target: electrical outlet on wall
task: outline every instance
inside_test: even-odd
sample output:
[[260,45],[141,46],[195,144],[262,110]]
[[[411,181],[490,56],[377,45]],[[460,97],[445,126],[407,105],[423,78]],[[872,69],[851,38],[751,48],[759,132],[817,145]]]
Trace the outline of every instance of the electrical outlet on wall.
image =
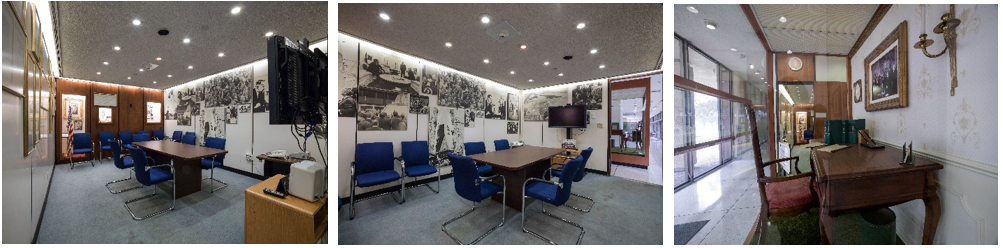
[[249,152],[245,154],[245,158],[247,162],[252,162],[253,164],[252,154]]
[[602,123],[597,123],[597,128],[603,128],[603,127]]

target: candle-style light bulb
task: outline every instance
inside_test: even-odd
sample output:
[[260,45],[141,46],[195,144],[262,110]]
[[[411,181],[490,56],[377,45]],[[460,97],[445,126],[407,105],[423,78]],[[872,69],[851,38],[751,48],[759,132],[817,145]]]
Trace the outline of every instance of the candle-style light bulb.
[[921,5],[922,9],[922,17],[921,21],[922,25],[922,29],[921,29],[924,34],[926,30],[925,22],[926,18],[926,5]]

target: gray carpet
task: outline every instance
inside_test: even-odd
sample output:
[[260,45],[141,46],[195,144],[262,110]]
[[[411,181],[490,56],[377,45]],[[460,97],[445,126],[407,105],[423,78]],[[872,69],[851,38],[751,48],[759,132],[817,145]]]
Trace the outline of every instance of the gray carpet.
[[[210,194],[208,180],[203,181],[202,191],[177,199],[175,210],[140,221],[133,220],[123,203],[127,200],[150,194],[154,187],[148,187],[116,194],[110,194],[104,185],[108,182],[128,177],[127,171],[116,168],[111,161],[106,159],[92,167],[89,163],[79,164],[71,171],[68,163],[55,166],[47,204],[42,216],[37,243],[244,243],[244,189],[261,181],[221,169],[215,171],[216,178],[230,185],[225,188]],[[171,203],[172,183],[159,184],[156,196],[129,204],[131,209],[141,216],[169,207]],[[132,180],[110,185],[115,190],[130,188],[141,184]],[[206,170],[202,174],[207,178],[210,172]]]
[[[663,205],[662,186],[589,173],[581,182],[573,184],[572,191],[595,199],[596,203],[591,212],[585,213],[566,207],[557,207],[543,202],[532,200],[527,203],[526,227],[560,244],[574,244],[580,229],[542,214],[541,209],[584,226],[585,232],[581,245],[598,245],[615,244],[632,245],[636,244],[663,245]],[[471,203],[456,194],[452,178],[442,180],[441,192],[437,195],[424,186],[406,189],[407,201],[399,206],[389,195],[356,203],[356,219],[348,220],[349,206],[343,206],[338,213],[338,245],[363,244],[369,245],[390,244],[452,245],[456,243],[440,230],[443,223],[469,210]],[[469,243],[501,221],[501,204],[490,199],[482,202],[474,212],[450,224],[447,228],[451,233],[465,243]],[[485,237],[478,244],[512,245],[517,244],[544,245],[548,243],[530,234],[522,232],[520,218],[523,214],[509,207],[505,212],[505,225]],[[572,196],[567,204],[586,208],[588,201]]]
[[686,245],[710,220],[699,221],[686,223],[677,225],[674,225],[674,245]]

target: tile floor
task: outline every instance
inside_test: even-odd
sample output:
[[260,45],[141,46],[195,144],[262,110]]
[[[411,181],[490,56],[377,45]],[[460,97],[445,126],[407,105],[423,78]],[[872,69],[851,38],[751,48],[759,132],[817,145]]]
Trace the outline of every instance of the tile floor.
[[[651,152],[649,159],[649,167],[645,169],[634,167],[612,164],[610,169],[611,175],[637,181],[646,182],[659,185],[663,185],[662,153]],[[657,139],[652,138],[649,151],[662,151],[662,141]]]
[[756,176],[752,158],[752,152],[746,152],[707,176],[679,191],[674,193],[674,225],[703,220],[710,220],[686,245],[693,245],[697,244],[708,245],[741,245],[745,240],[754,224],[760,209],[760,195],[755,183]]

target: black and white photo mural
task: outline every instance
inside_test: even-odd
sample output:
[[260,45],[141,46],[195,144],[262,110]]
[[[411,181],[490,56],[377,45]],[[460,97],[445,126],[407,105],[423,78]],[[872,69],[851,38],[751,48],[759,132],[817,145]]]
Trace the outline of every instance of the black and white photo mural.
[[449,162],[447,152],[452,152],[458,155],[466,155],[463,144],[464,140],[464,133],[463,126],[465,110],[459,109],[435,107],[431,107],[429,117],[429,130],[428,128],[430,162],[432,166],[438,167],[443,166],[448,166]]
[[356,117],[357,108],[358,68],[358,42],[354,41],[349,41],[339,40],[339,47],[338,54],[339,58],[338,73],[338,98],[337,117]]
[[186,84],[183,86],[175,88],[176,104],[169,100],[169,104],[175,104],[172,106],[168,105],[168,110],[173,110],[178,126],[191,126],[192,116],[198,114],[199,104],[195,101],[196,97],[195,90],[192,84]]
[[470,128],[475,127],[475,122],[474,122],[476,114],[478,111],[471,109],[467,109],[465,115],[464,127]]
[[234,105],[224,107],[225,109],[226,123],[229,124],[238,124],[237,119],[238,107]]
[[516,121],[520,121],[520,117],[519,96],[513,93],[508,93],[508,98],[506,110],[508,111],[507,116],[508,120]]
[[253,100],[252,108],[254,113],[263,112],[268,112],[268,102],[269,96],[267,79],[255,80],[255,82],[253,87],[254,91],[253,96],[252,102]]
[[164,120],[178,120],[175,113],[178,103],[179,105],[179,98],[177,93],[179,86],[174,88],[170,88],[164,91],[165,98],[164,107],[164,116],[165,116]]
[[407,119],[410,108],[410,94],[404,92],[387,90],[379,88],[372,88],[363,86],[359,88],[359,100],[358,104],[357,131],[402,131],[407,130]]
[[438,106],[482,110],[484,109],[486,90],[484,82],[472,78],[453,71],[441,70],[439,81],[439,85]]
[[217,75],[204,81],[201,90],[205,94],[204,103],[207,108],[212,108],[225,106],[250,104],[252,96],[252,66],[245,66],[245,67]]
[[422,94],[438,95],[438,83],[440,75],[440,71],[437,67],[428,65],[423,65],[422,76]]
[[507,134],[518,134],[519,132],[519,122],[518,122],[511,121],[507,122]]
[[551,106],[564,106],[568,104],[568,95],[565,88],[558,88],[545,91],[539,90],[535,90],[529,93],[526,93],[523,108],[525,121],[546,121],[548,116],[548,108]]
[[396,91],[405,95],[418,94],[421,86],[421,77],[418,60],[414,59],[403,59],[401,54],[385,49],[376,47],[367,44],[361,47],[359,51],[360,58],[359,65],[359,87],[365,87],[390,91]]
[[414,114],[422,114],[427,115],[429,110],[429,97],[420,95],[411,95],[411,100],[410,109],[409,113]]
[[507,95],[499,90],[497,86],[494,86],[489,88],[487,92],[487,97],[485,101],[485,107],[483,110],[485,113],[485,118],[490,119],[502,120],[506,119]]
[[598,110],[602,109],[602,82],[600,81],[590,83],[586,83],[575,86],[572,91],[572,105],[585,105],[587,110]]
[[204,146],[206,138],[209,137],[226,138],[225,134],[226,108],[222,107],[218,108],[212,108],[206,109],[198,119],[196,130],[197,145]]
[[238,105],[239,113],[250,113],[251,111],[251,105],[240,105],[239,107]]

